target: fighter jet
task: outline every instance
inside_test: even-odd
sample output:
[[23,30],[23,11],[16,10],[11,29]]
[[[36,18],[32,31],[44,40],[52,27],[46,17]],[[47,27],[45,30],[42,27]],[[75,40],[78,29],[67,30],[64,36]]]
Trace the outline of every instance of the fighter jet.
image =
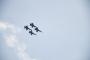
[[31,29],[27,26],[25,26],[23,27],[27,30],[29,30]]
[[36,32],[43,32],[37,28],[39,27],[35,27]]
[[30,25],[32,28],[35,27],[37,27],[33,24],[35,23],[30,23]]
[[32,35],[37,35],[30,29],[29,33]]

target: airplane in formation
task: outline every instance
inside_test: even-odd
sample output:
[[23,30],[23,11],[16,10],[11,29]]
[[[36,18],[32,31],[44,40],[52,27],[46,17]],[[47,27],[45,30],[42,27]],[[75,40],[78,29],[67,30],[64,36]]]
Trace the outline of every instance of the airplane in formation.
[[40,31],[38,27],[33,24],[35,23],[30,23],[30,25],[32,28],[35,27],[36,32],[42,32],[41,29]]
[[43,32],[37,28],[39,27],[37,27],[35,28],[36,32]]
[[37,35],[31,30],[28,32],[32,35]]
[[27,26],[24,26],[24,29],[29,30],[31,29]]
[[[42,32],[41,29],[40,31],[38,27],[33,24],[35,23],[30,23],[29,27],[30,25],[33,29],[34,28],[35,31],[38,32]],[[24,30],[25,28],[27,32],[27,29],[31,35],[37,35],[32,31],[33,30],[28,27],[28,26],[24,26]]]
[[26,31],[29,30],[29,33],[32,35],[36,35],[28,26],[24,26],[24,29],[26,29]]
[[30,23],[30,25],[32,28],[35,27],[37,27],[33,24],[35,23]]

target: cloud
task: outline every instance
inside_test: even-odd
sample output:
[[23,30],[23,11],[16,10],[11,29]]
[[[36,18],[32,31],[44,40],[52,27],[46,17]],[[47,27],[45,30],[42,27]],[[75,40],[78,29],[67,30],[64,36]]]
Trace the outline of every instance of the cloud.
[[16,35],[19,31],[20,34],[21,29],[16,27],[13,25],[6,22],[4,22],[0,21],[0,30],[8,31],[8,30],[12,31],[8,34],[5,34],[3,37],[7,46],[7,47],[12,48],[16,50],[17,50],[17,54],[20,59],[21,60],[37,60],[32,58],[31,58],[27,52],[25,51],[27,50],[26,45],[24,42],[20,41]]
[[17,40],[15,35],[11,35],[7,36],[4,36],[6,44],[9,46],[7,47],[14,47],[18,41],[19,40]]
[[4,22],[0,22],[0,29],[7,29],[7,24]]
[[[8,24],[10,23],[0,21],[0,30],[10,30],[12,34],[13,33],[16,33],[21,31],[21,29],[17,27],[16,27],[12,24]],[[16,28],[17,28],[17,29],[16,30]]]

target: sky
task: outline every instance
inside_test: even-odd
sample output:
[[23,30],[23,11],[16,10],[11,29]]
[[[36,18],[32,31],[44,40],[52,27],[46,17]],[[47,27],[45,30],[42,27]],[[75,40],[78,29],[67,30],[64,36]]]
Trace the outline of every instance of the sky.
[[[0,8],[0,29],[0,60],[89,60],[88,57],[88,39],[89,41],[88,34],[88,13],[88,8],[85,0],[0,0],[1,3]],[[34,22],[35,25],[39,27],[42,31],[42,33],[37,33],[37,35],[33,36],[31,36],[24,28],[23,29],[24,25],[28,25],[30,22]]]

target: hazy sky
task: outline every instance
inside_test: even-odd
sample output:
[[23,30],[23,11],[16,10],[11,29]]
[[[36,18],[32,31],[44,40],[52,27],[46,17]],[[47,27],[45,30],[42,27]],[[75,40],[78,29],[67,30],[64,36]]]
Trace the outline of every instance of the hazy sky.
[[[2,9],[1,8],[2,12],[0,19],[0,22],[4,21],[2,25],[1,23],[1,28],[4,24],[7,28],[7,30],[3,28],[5,30],[0,30],[0,41],[1,47],[0,45],[1,52],[0,57],[1,55],[0,60],[20,60],[19,57],[21,56],[22,59],[21,60],[27,59],[28,60],[28,55],[30,60],[36,59],[37,60],[87,60],[88,56],[88,36],[88,31],[87,6],[86,1],[82,0],[3,0]],[[34,22],[43,32],[41,33],[37,33],[37,36],[30,36],[23,28],[23,26],[29,24],[30,22]],[[6,44],[3,37],[5,34],[5,37],[11,37],[9,38],[10,42],[13,40],[12,37],[13,35],[17,37],[17,42],[15,42],[16,46],[13,46],[14,42],[12,45],[12,43],[9,43],[9,45],[6,45]],[[18,28],[21,29],[19,33],[18,33],[17,30]],[[9,27],[12,31],[12,32],[9,32],[8,29]],[[13,31],[16,31],[17,33],[14,34],[13,33]],[[14,30],[10,27],[13,26],[15,30]],[[25,58],[22,58],[23,54]],[[6,21],[8,24],[8,25],[5,23]],[[18,53],[20,54],[18,58]],[[9,36],[11,33],[12,36],[10,36]],[[23,46],[25,45],[26,47]],[[21,49],[18,49],[19,48]]]

